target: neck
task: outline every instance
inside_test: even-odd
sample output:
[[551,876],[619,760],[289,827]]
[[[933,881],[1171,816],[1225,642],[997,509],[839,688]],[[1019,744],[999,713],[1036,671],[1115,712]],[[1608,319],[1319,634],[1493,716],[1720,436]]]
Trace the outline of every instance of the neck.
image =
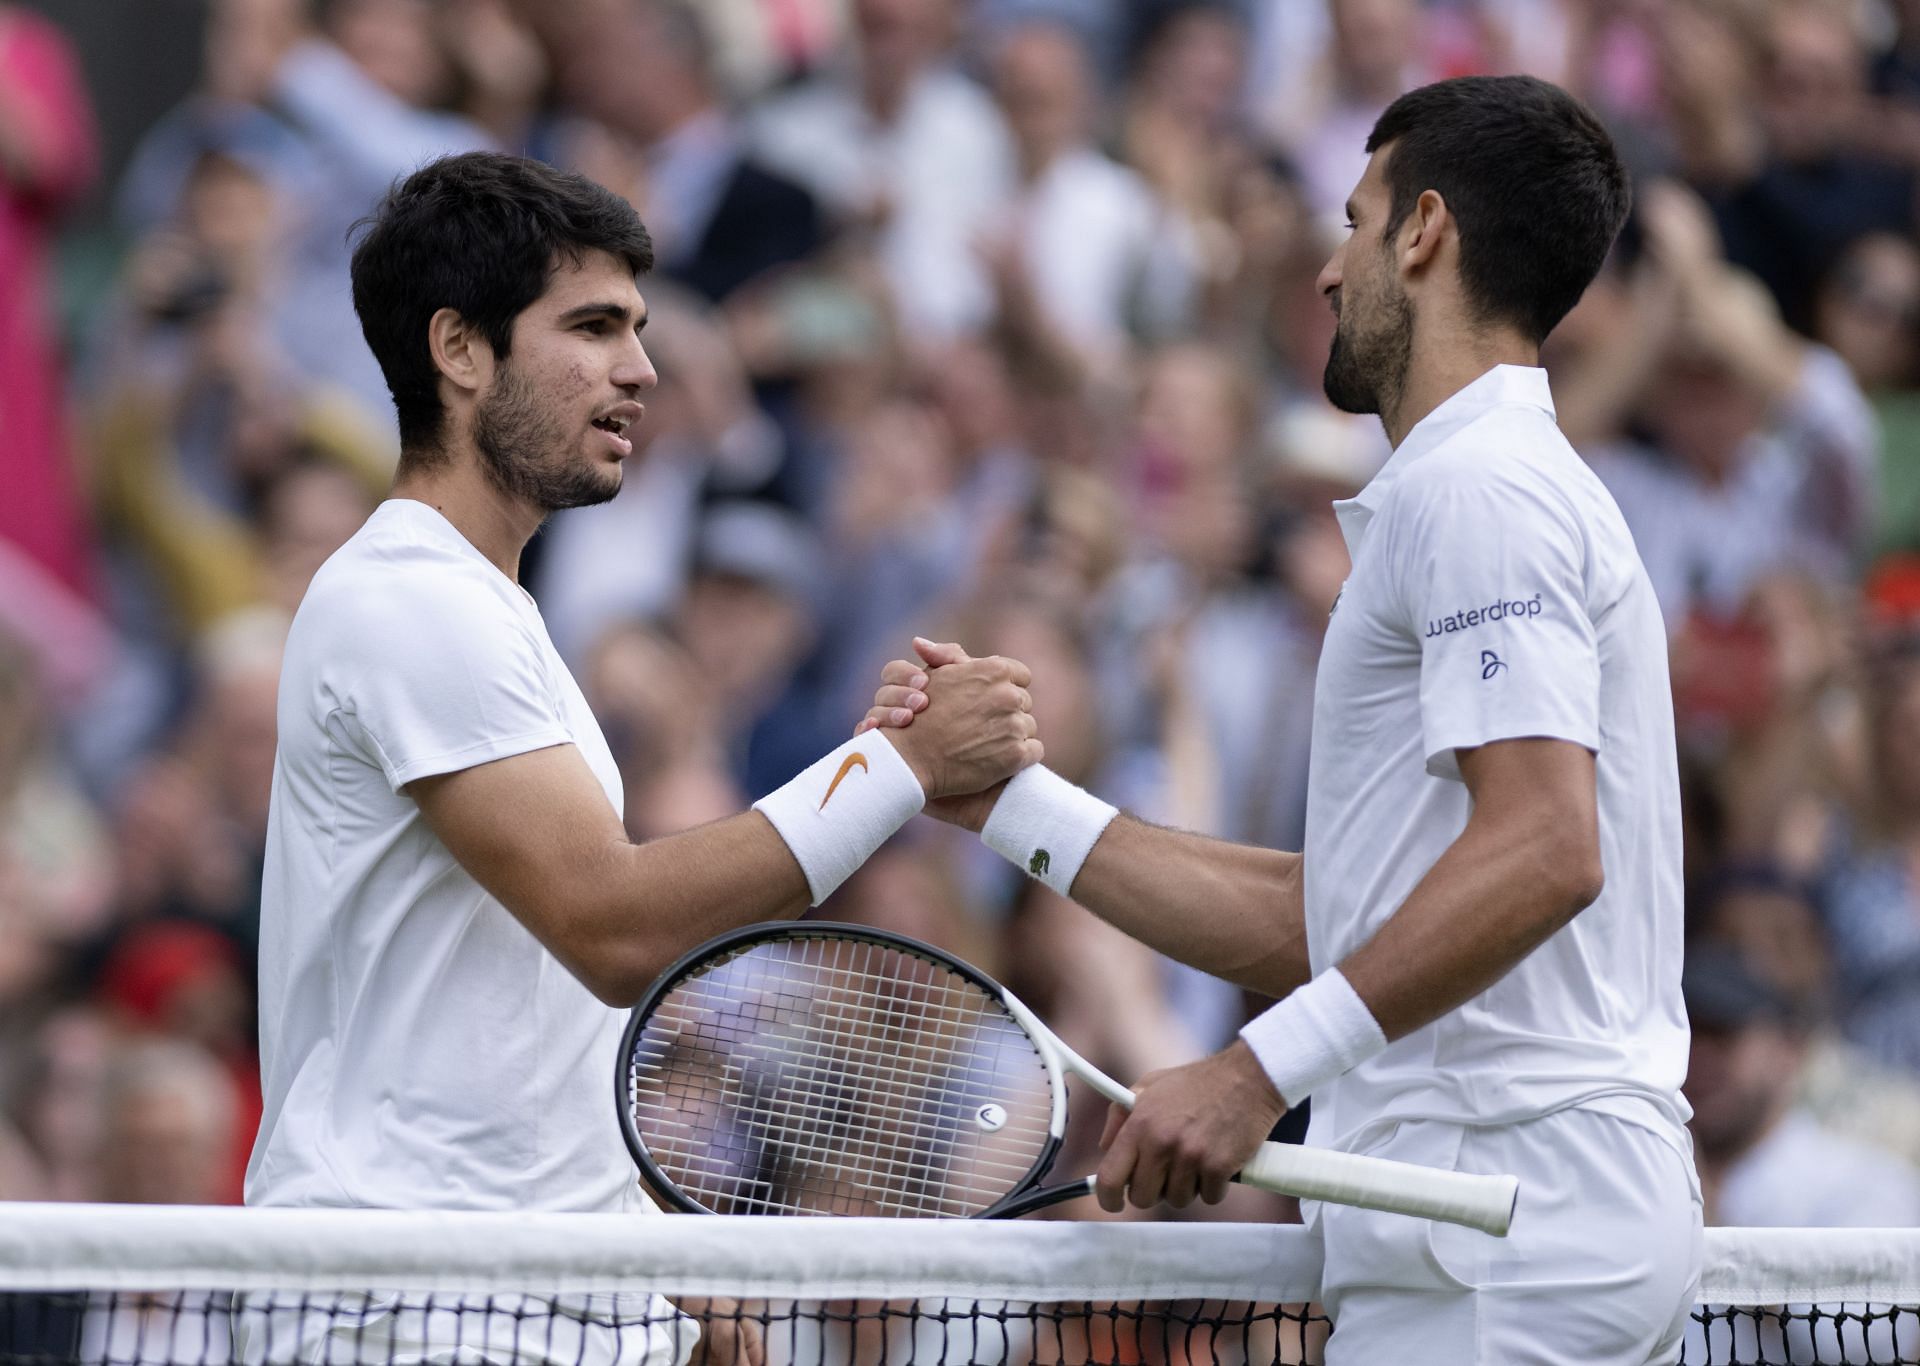
[[437,465],[423,470],[406,470],[396,479],[389,496],[423,502],[438,511],[491,563],[516,584],[521,553],[544,520],[545,512],[498,490],[482,473],[478,452],[457,451]]
[[1473,331],[1437,339],[1416,335],[1405,382],[1397,401],[1382,410],[1381,418],[1391,445],[1397,449],[1411,430],[1445,401],[1500,364],[1538,366],[1539,348],[1510,330]]

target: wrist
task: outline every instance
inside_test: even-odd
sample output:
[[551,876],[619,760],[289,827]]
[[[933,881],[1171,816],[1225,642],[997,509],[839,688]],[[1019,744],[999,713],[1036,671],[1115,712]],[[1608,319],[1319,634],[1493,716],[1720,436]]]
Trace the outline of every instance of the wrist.
[[916,773],[883,732],[874,729],[849,740],[753,805],[774,826],[806,876],[813,906],[819,904],[925,805],[925,790]]
[[1289,1107],[1296,1107],[1316,1090],[1384,1049],[1388,1042],[1377,1021],[1340,970],[1332,967],[1296,990],[1278,1004],[1242,1027],[1240,1037],[1257,1059],[1272,1087]]
[[1070,896],[1073,882],[1098,839],[1118,813],[1118,809],[1064,779],[1042,765],[1034,765],[1011,778],[983,819],[981,838],[992,849],[1062,896]]
[[1246,1090],[1271,1106],[1276,1119],[1291,1108],[1271,1079],[1258,1056],[1244,1038],[1237,1036],[1221,1053],[1238,1077],[1244,1080]]

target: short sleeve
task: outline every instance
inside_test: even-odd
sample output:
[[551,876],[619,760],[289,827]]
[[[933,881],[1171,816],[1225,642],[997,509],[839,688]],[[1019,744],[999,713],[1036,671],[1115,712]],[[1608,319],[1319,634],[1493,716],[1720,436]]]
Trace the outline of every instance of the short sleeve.
[[1564,739],[1599,751],[1599,664],[1596,629],[1587,604],[1585,539],[1571,509],[1554,491],[1521,472],[1488,471],[1448,461],[1450,468],[1425,471],[1417,486],[1403,488],[1405,521],[1396,559],[1401,595],[1421,649],[1420,704],[1426,768],[1434,776],[1460,780],[1455,751],[1506,739],[1537,737]]
[[452,576],[435,576],[428,586],[391,587],[377,604],[363,605],[340,642],[345,683],[341,717],[349,737],[364,747],[365,757],[380,767],[395,793],[415,779],[456,771],[557,744],[571,743],[544,651],[531,627],[487,586]]

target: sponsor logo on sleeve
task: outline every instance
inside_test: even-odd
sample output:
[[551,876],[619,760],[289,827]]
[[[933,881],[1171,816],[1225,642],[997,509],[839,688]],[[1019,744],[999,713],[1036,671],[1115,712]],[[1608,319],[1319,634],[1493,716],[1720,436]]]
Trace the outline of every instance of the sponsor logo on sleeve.
[[1430,620],[1425,635],[1430,638],[1475,628],[1484,624],[1509,620],[1527,620],[1539,617],[1544,610],[1542,595],[1537,593],[1527,599],[1500,599],[1483,607],[1457,612],[1445,617]]
[[1508,669],[1508,665],[1492,650],[1482,650],[1480,654],[1481,666],[1481,676],[1484,681],[1490,681],[1501,672]]

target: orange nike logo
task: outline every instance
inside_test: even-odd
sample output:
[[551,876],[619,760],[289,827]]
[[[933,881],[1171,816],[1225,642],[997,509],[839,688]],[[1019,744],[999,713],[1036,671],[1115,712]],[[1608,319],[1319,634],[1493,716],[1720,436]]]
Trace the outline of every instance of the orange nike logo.
[[846,757],[829,786],[819,808],[822,811],[841,782],[856,766],[864,771],[869,771],[866,757],[861,752],[853,752]]

